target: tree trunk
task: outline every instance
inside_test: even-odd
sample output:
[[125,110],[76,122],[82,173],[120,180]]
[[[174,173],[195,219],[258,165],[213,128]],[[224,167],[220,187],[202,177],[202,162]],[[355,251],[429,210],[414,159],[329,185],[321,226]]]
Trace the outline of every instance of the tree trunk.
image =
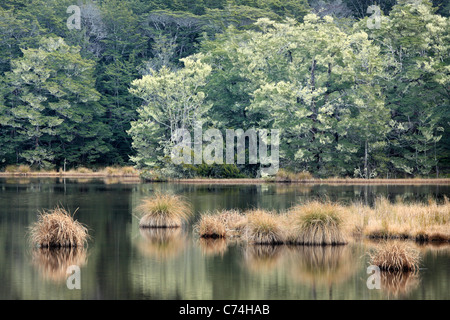
[[364,165],[364,170],[365,178],[368,179],[369,179],[368,168],[368,142],[366,139],[365,144],[365,148]]

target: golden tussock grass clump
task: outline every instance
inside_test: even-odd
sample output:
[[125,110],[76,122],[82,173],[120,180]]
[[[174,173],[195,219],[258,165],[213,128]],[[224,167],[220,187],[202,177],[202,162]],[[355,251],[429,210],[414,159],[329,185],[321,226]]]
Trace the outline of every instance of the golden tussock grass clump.
[[192,213],[191,206],[185,199],[180,196],[174,195],[157,193],[153,196],[143,200],[141,205],[137,206],[137,210],[141,215],[139,226],[145,228],[165,228],[180,227],[182,223],[188,220]]
[[181,228],[140,228],[139,231],[142,237],[138,242],[137,245],[139,252],[145,256],[155,258],[162,260],[166,260],[177,256],[182,251],[186,244],[186,238],[183,234]]
[[290,230],[288,238],[289,242],[294,244],[311,245],[333,245],[346,244],[347,240],[342,229],[343,221],[343,210],[340,205],[327,202],[323,203],[316,201],[312,201],[305,204],[295,206],[290,211],[287,218],[290,226]]
[[68,278],[67,270],[70,265],[82,266],[86,264],[87,258],[87,252],[85,248],[76,248],[73,247],[69,248],[35,248],[32,253],[32,264],[37,267],[43,277],[43,278],[57,282],[64,281]]
[[200,221],[194,226],[194,230],[199,234],[201,238],[210,238],[214,239],[219,238],[225,238],[227,234],[226,226],[224,222],[219,218],[217,214],[205,214],[201,216]]
[[200,237],[205,238],[229,238],[241,236],[246,225],[247,221],[246,217],[241,214],[235,210],[224,210],[224,211],[213,213],[207,213],[202,215],[198,223],[194,227],[194,231],[198,233]]
[[285,241],[286,233],[283,227],[282,222],[282,218],[278,214],[271,212],[259,209],[255,209],[246,213],[248,221],[246,232],[246,237],[249,242],[256,244],[283,244]]
[[406,243],[397,241],[391,242],[386,241],[369,252],[370,263],[379,267],[381,271],[397,272],[401,271],[405,272],[410,271],[415,272],[419,270],[420,255],[418,251],[413,248]]
[[222,238],[200,238],[198,242],[201,249],[203,255],[208,256],[214,256],[218,255],[223,256],[226,251],[227,251],[228,247],[228,242],[226,239]]
[[62,207],[57,206],[55,209],[49,210],[45,210],[39,213],[38,220],[30,229],[31,241],[41,247],[83,247],[87,242],[89,238],[87,227],[76,220],[73,217],[77,210],[72,215],[69,211]]

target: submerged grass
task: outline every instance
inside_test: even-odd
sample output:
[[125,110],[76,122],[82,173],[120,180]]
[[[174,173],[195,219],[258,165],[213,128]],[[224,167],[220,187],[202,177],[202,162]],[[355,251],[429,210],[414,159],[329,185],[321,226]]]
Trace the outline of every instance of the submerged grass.
[[41,247],[83,247],[89,239],[88,230],[85,226],[73,218],[76,211],[72,214],[63,207],[58,206],[51,210],[45,210],[39,213],[38,220],[30,229],[31,241]]
[[192,213],[191,206],[185,199],[180,196],[167,194],[160,194],[158,193],[153,196],[143,200],[142,204],[137,207],[137,210],[141,215],[139,226],[143,228],[165,228],[180,227],[182,223],[188,220]]

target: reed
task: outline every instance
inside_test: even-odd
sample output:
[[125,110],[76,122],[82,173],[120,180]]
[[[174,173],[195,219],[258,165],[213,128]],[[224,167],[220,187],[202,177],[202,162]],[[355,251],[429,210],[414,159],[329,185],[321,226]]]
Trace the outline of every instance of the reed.
[[289,242],[294,244],[309,245],[333,245],[346,244],[347,240],[342,229],[343,220],[342,215],[343,208],[339,205],[328,202],[324,203],[316,201],[311,202],[293,207],[288,214],[288,222],[290,226]]
[[141,205],[137,206],[137,210],[141,215],[139,226],[143,228],[163,228],[180,227],[182,223],[188,220],[192,213],[191,206],[185,199],[180,196],[174,195],[157,193],[153,196],[143,200]]
[[63,207],[58,206],[54,209],[41,211],[38,216],[38,220],[30,229],[31,241],[41,247],[83,247],[89,239],[88,230],[85,226],[73,218],[76,211],[72,214]]
[[401,201],[396,203],[391,203],[388,199],[380,197],[376,200],[373,208],[367,206],[357,205],[352,205],[349,210],[354,230],[359,229],[362,235],[369,238],[380,239],[404,239],[415,240],[419,242],[446,242],[450,241],[450,204],[447,198],[443,203],[439,204],[434,200],[430,199],[427,203],[405,203]]
[[385,242],[381,244],[376,248],[370,251],[369,250],[370,263],[379,267],[381,271],[397,272],[401,271],[405,272],[410,271],[415,272],[419,270],[420,257],[419,252],[404,242],[393,241],[395,242]]

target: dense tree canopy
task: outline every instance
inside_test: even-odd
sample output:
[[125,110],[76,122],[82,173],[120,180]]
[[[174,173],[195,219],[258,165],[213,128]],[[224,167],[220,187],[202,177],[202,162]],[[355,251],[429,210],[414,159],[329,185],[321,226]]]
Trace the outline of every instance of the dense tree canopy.
[[[69,0],[8,0],[0,4],[0,166],[26,163],[38,168],[60,168],[65,162],[69,167],[132,164],[169,175],[204,175],[256,176],[260,167],[251,164],[232,166],[227,165],[175,166],[167,160],[174,142],[172,133],[178,128],[192,130],[194,120],[203,120],[204,129],[281,129],[280,166],[293,171],[308,171],[317,176],[393,177],[442,175],[450,172],[449,95],[450,91],[449,34],[448,2],[437,0],[393,0],[376,2],[369,0],[124,0],[80,1],[81,29],[67,27]],[[376,3],[380,8],[379,25],[373,26],[374,13],[368,13],[368,8]]]

